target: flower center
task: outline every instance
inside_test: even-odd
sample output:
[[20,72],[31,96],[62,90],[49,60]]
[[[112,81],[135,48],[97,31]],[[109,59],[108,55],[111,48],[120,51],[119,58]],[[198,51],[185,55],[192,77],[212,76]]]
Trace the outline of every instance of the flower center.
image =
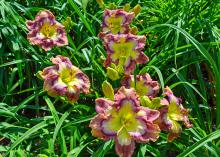
[[123,20],[122,17],[116,17],[112,16],[114,17],[109,17],[107,20],[107,22],[109,26],[109,28],[113,34],[118,34],[116,33],[120,32],[121,24]]
[[114,53],[112,55],[112,59],[115,60],[116,60],[123,56],[124,58],[125,56],[125,62],[127,61],[130,56],[133,60],[134,59],[137,57],[137,52],[134,50],[135,46],[135,42],[131,41],[126,41],[126,38],[122,37],[122,39],[121,37],[118,43],[113,43],[112,48],[114,51]]
[[123,46],[121,49],[121,55],[124,56],[125,56],[125,48]]
[[121,125],[125,127],[125,128],[129,126],[132,122],[132,115],[128,113],[129,114],[123,114],[120,119]]
[[54,24],[55,25],[50,25],[50,23],[49,22],[45,22],[41,28],[40,31],[45,37],[49,38],[55,35],[56,34],[56,30],[57,26]]
[[148,95],[150,91],[150,87],[143,82],[145,81],[141,80],[136,82],[136,88],[135,86],[135,82],[133,79],[132,83],[132,87],[136,89],[137,94],[140,96]]
[[73,70],[67,69],[63,69],[60,75],[61,78],[64,83],[67,84],[73,81],[75,77],[75,74]]

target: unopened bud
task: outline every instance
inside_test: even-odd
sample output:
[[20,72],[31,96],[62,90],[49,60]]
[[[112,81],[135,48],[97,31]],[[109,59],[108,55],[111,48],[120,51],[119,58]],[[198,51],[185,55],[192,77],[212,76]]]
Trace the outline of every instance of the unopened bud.
[[128,3],[126,4],[125,5],[123,8],[124,11],[129,12],[130,10],[130,4]]
[[42,76],[42,71],[38,71],[35,75],[36,77],[42,80],[44,79]]
[[136,35],[138,31],[137,27],[133,27],[130,29],[130,33]]
[[118,7],[114,4],[116,3],[110,3],[109,5],[109,9],[113,10],[117,8]]
[[103,0],[96,0],[96,1],[99,5],[100,8],[103,8],[104,7],[104,3]]
[[107,70],[107,75],[110,79],[114,81],[114,80],[118,80],[120,78],[119,75],[118,71],[115,70],[115,69],[108,67]]
[[133,9],[133,11],[135,14],[136,17],[141,11],[141,7],[138,3]]
[[102,84],[102,90],[106,98],[111,99],[109,100],[114,100],[114,90],[112,86],[108,81],[104,81]]

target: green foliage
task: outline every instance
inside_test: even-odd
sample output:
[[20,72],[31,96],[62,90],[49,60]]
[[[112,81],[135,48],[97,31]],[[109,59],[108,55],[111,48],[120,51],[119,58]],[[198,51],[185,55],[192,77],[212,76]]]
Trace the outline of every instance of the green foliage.
[[[42,1],[22,0],[0,0],[0,155],[12,157],[34,156],[43,157],[70,156],[90,156],[94,157],[115,156],[114,149],[112,141],[104,142],[92,137],[89,126],[89,122],[95,113],[94,105],[97,97],[103,95],[102,88],[102,82],[107,79],[105,68],[103,68],[101,56],[107,56],[100,39],[96,36],[100,30],[103,10],[99,6],[95,0]],[[136,73],[148,72],[164,86],[171,86],[177,95],[182,97],[184,101],[184,106],[191,109],[191,120],[194,126],[193,128],[184,130],[182,135],[171,143],[167,143],[165,135],[161,133],[160,139],[155,143],[141,144],[137,145],[135,155],[139,157],[148,156],[163,157],[180,155],[178,157],[188,156],[192,157],[197,156],[207,157],[211,156],[218,157],[220,153],[219,133],[220,125],[220,28],[220,2],[216,0],[154,0],[150,1],[124,0],[116,1],[111,0],[118,8],[129,2],[132,9],[136,4],[141,4],[141,11],[135,20],[138,29],[144,31],[138,32],[147,36],[147,45],[144,52],[149,56],[150,60],[146,65],[140,65]],[[50,65],[50,58],[58,54],[69,57],[73,63],[89,76],[91,83],[91,93],[87,95],[81,95],[80,99],[76,104],[72,105],[60,99],[50,97],[42,90],[44,82],[36,77],[37,72]],[[69,46],[54,48],[47,53],[38,47],[30,45],[26,38],[27,30],[24,22],[28,19],[33,19],[38,11],[44,9],[48,9],[52,11],[59,22],[69,22],[68,31]]]

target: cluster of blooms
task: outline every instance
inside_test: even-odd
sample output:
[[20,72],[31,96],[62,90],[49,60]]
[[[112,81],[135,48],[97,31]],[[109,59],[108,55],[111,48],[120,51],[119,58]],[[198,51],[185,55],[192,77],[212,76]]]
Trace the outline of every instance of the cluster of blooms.
[[[149,74],[144,74],[132,75],[135,69],[137,64],[145,64],[149,60],[143,51],[146,40],[146,36],[138,36],[130,25],[133,19],[141,8],[137,7],[133,11],[129,11],[128,7],[124,7],[128,9],[111,10],[105,9],[102,26],[102,31],[99,35],[102,40],[108,55],[103,65],[107,68],[107,75],[112,81],[121,79],[121,87],[114,89],[109,82],[105,81],[102,86],[105,98],[97,98],[95,102],[97,115],[91,121],[89,126],[92,128],[92,135],[106,141],[112,139],[115,141],[115,149],[118,155],[122,157],[131,157],[135,149],[135,142],[144,143],[151,141],[155,142],[159,137],[160,132],[164,131],[168,133],[168,141],[172,141],[179,136],[182,130],[181,122],[188,128],[193,126],[189,123],[188,114],[188,110],[182,106],[181,99],[175,96],[168,86],[166,87],[162,96],[158,97],[160,87],[158,82],[151,79]],[[54,65],[46,68],[39,72],[39,76],[44,80],[44,89],[50,96],[54,97],[58,96],[65,97],[71,104],[78,100],[80,93],[89,93],[90,84],[88,76],[84,74],[81,70],[73,65],[69,58],[60,55],[50,59]],[[39,11],[34,21],[27,21],[27,28],[29,29],[28,38],[31,44],[38,45],[42,47],[46,52],[56,45],[59,46],[67,45],[68,43],[65,30],[63,25],[56,21],[54,16],[49,10]]]
[[[110,10],[106,9],[104,13],[103,21],[102,26],[102,31],[99,35],[100,37],[103,41],[107,54],[107,58],[104,63],[104,66],[107,67],[108,72],[109,70],[113,71],[118,74],[115,75],[120,75],[124,73],[126,74],[130,74],[135,70],[136,64],[144,64],[149,60],[142,50],[143,50],[144,47],[146,42],[146,37],[144,36],[133,35],[130,26],[130,24],[135,16],[135,12],[127,12],[121,9],[117,10]],[[119,77],[114,78],[118,80]]]
[[159,82],[152,80],[149,74],[142,74],[134,75],[132,74],[136,68],[136,64],[144,64],[149,60],[143,51],[145,44],[146,37],[134,34],[130,25],[133,19],[137,14],[134,9],[130,12],[120,9],[112,10],[106,9],[104,12],[102,27],[102,31],[99,35],[103,42],[107,55],[104,65],[107,69],[107,75],[112,81],[121,79],[121,87],[114,89],[109,82],[105,81],[102,86],[105,97],[96,99],[96,110],[97,114],[90,123],[90,127],[92,128],[92,135],[106,141],[112,139],[115,141],[115,150],[120,157],[131,157],[135,148],[135,142],[144,143],[151,141],[155,142],[159,137],[160,132],[164,131],[168,133],[168,141],[172,141],[179,136],[182,130],[181,123],[184,123],[187,128],[192,127],[188,118],[188,110],[183,107],[181,103],[181,99],[176,97],[170,89],[169,87],[166,87],[162,96],[158,98],[159,88]]
[[[38,73],[40,77],[44,80],[44,90],[47,91],[50,96],[54,97],[59,96],[67,98],[70,103],[74,103],[78,100],[80,93],[85,93],[85,94],[89,93],[90,83],[88,76],[84,74],[81,70],[72,64],[69,58],[62,56],[58,55],[54,58],[51,58],[51,62],[55,65],[47,67]],[[41,47],[46,51],[51,50],[55,46],[63,46],[68,44],[68,41],[65,30],[63,25],[56,21],[54,15],[48,10],[43,10],[38,13],[33,21],[28,20],[26,23],[27,27],[29,30],[27,37],[31,44],[35,45],[39,45]]]

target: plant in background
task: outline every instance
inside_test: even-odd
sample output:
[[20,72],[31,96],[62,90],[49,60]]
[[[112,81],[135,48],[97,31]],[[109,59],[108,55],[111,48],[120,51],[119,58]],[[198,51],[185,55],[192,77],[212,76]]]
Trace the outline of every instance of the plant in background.
[[77,101],[81,92],[87,94],[89,93],[90,83],[88,76],[84,74],[81,70],[74,66],[69,59],[69,58],[58,55],[54,58],[51,58],[52,63],[56,65],[54,65],[46,68],[44,70],[39,72],[39,74],[44,81],[44,90],[48,92],[49,95],[53,97],[58,96],[66,97],[69,102],[73,103]]
[[44,49],[46,51],[48,51],[52,49],[55,45],[57,46],[61,46],[68,45],[68,41],[65,30],[63,25],[56,21],[54,15],[48,10],[43,10],[38,13],[33,21],[28,20],[26,23],[26,25],[29,30],[27,37],[30,43],[34,45],[38,45]]

